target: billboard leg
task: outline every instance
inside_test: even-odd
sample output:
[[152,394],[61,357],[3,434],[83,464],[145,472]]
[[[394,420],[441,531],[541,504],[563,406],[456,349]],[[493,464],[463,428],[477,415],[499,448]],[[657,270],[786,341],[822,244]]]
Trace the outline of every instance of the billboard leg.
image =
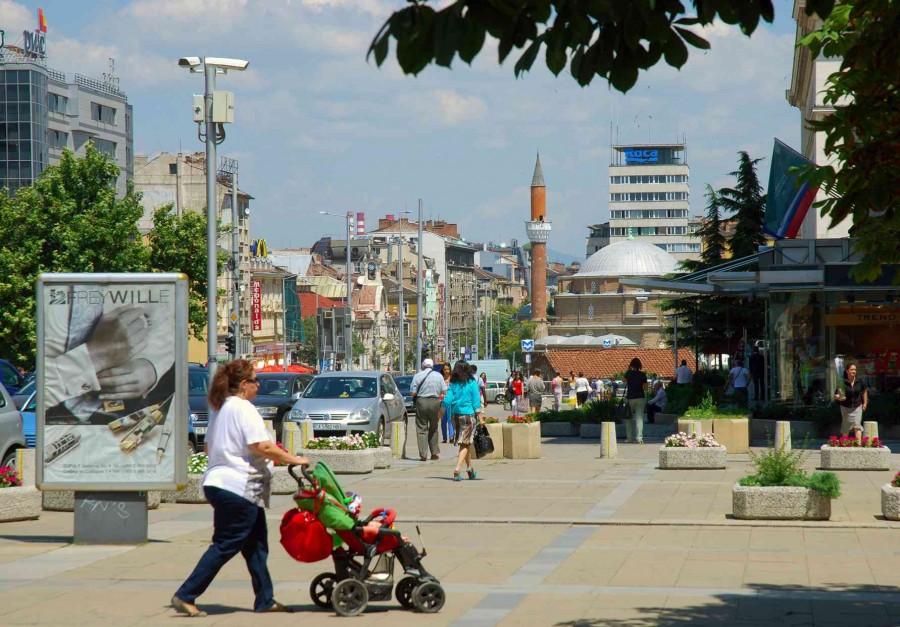
[[148,505],[146,492],[74,491],[74,544],[140,544],[148,541]]

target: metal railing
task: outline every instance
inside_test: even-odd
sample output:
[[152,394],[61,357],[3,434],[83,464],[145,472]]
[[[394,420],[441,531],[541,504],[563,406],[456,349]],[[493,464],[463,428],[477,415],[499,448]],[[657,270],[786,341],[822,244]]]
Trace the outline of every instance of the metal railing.
[[75,84],[84,87],[121,98],[127,101],[127,95],[115,85],[87,77],[79,74],[74,74],[74,80]]

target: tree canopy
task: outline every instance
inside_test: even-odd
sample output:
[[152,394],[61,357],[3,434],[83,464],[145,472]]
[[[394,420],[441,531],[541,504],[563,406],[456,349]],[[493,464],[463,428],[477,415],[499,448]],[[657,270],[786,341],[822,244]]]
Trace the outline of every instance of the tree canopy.
[[756,253],[761,245],[766,244],[766,237],[762,229],[764,220],[766,197],[759,182],[756,170],[761,159],[752,159],[746,151],[739,151],[739,162],[738,169],[730,173],[736,180],[734,187],[719,189],[717,196],[719,206],[733,215],[735,222],[735,231],[728,244],[733,257],[738,258]]

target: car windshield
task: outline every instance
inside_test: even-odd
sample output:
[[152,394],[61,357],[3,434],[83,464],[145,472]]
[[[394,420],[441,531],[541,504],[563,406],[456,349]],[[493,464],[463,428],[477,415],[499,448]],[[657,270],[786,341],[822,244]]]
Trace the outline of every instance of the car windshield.
[[22,410],[22,411],[27,412],[36,412],[36,395],[32,393],[28,400],[26,402]]
[[207,395],[208,381],[208,374],[205,370],[201,371],[190,370],[189,373],[189,395],[193,397],[196,396],[201,396],[205,397]]
[[404,394],[409,394],[412,380],[412,376],[400,376],[394,378],[395,383],[400,392]]
[[345,377],[320,377],[313,380],[303,394],[304,398],[319,399],[350,398],[374,398],[377,394],[377,380],[373,377],[358,377],[349,376]]
[[24,387],[20,388],[16,394],[18,396],[22,396],[29,395],[34,392],[35,386],[35,381],[28,382]]
[[291,387],[291,378],[280,376],[261,376],[257,375],[260,381],[260,385],[258,395],[267,395],[283,397],[287,397]]

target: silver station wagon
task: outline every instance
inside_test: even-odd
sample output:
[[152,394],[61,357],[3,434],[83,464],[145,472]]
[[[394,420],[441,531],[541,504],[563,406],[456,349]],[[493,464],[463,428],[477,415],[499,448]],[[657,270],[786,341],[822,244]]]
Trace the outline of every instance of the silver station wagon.
[[312,421],[315,436],[347,435],[355,433],[374,432],[379,435],[380,441],[384,442],[391,423],[398,421],[406,421],[407,415],[403,396],[399,391],[390,374],[379,371],[336,371],[317,375],[308,385],[289,413],[287,419],[294,422]]

